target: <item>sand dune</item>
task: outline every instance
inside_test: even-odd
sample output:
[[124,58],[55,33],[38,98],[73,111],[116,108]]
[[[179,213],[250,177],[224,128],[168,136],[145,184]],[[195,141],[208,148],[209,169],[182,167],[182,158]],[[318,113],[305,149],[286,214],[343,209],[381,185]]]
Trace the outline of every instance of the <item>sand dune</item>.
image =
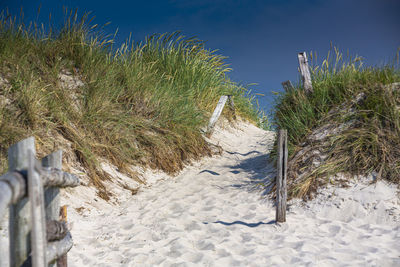
[[286,224],[276,225],[274,204],[264,196],[265,191],[258,184],[267,181],[274,174],[274,167],[268,164],[268,154],[273,144],[274,133],[261,130],[253,126],[245,124],[238,129],[218,129],[211,140],[225,148],[221,156],[206,159],[187,168],[178,176],[155,183],[151,188],[144,188],[136,195],[127,198],[117,206],[88,210],[83,216],[76,213],[70,218],[76,222],[72,234],[76,244],[69,254],[69,262],[71,266],[155,266],[271,266],[275,265],[310,266],[400,266],[400,241],[399,206],[399,200],[394,186],[380,182],[372,186],[356,184],[348,189],[327,189],[325,194],[304,205],[294,200],[288,211]]
[[[63,202],[69,205],[69,220],[74,222],[72,232],[75,245],[68,255],[69,266],[279,266],[400,266],[400,206],[396,187],[383,182],[369,185],[370,176],[346,189],[331,187],[320,192],[317,198],[305,204],[297,200],[290,202],[286,224],[275,225],[275,209],[272,202],[265,195],[265,189],[259,185],[274,177],[275,168],[268,163],[268,155],[275,138],[274,132],[266,132],[251,125],[242,123],[237,130],[229,127],[224,129],[218,128],[210,141],[223,146],[223,155],[205,159],[185,168],[178,177],[168,177],[164,174],[147,171],[144,175],[151,186],[141,187],[138,194],[132,196],[129,191],[116,187],[111,188],[118,197],[114,204],[106,203],[97,197],[91,187],[83,187],[64,192]],[[117,174],[116,170],[108,164],[107,171]],[[129,182],[127,178],[119,174],[121,181]]]

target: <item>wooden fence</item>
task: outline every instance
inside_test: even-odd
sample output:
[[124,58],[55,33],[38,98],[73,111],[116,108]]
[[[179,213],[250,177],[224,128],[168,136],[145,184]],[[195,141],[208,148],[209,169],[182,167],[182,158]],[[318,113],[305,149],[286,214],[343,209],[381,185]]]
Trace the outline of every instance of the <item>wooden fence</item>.
[[[71,235],[67,228],[65,221],[59,221],[59,187],[74,187],[80,185],[79,178],[69,173],[61,171],[62,151],[55,152],[42,159],[41,163],[35,159],[35,141],[32,136],[11,146],[8,150],[9,171],[0,177],[0,221],[4,216],[8,206],[9,208],[9,227],[10,255],[1,255],[0,258],[4,259],[9,256],[10,266],[32,266],[36,267],[53,266],[57,260],[57,266],[66,266],[66,253],[72,248],[73,244]],[[65,212],[65,207],[61,210]]]
[[[277,141],[278,148],[277,159],[277,165],[276,188],[276,222],[278,223],[286,221],[287,192],[287,164],[288,158],[287,135],[287,130],[281,128],[278,132]],[[304,89],[307,94],[309,94],[313,92],[312,82],[311,78],[310,69],[308,63],[306,52],[298,53],[299,69],[301,76]],[[294,91],[295,89],[290,80],[281,82],[285,92],[289,93]]]

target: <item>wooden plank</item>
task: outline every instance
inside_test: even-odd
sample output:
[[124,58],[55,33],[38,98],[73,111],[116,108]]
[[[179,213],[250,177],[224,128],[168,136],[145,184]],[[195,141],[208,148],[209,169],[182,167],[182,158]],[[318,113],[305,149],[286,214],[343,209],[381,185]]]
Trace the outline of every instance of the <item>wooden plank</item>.
[[307,59],[306,52],[303,52],[298,54],[298,59],[300,67],[300,70],[304,88],[307,94],[308,93],[312,93],[313,91],[311,79],[311,76]]
[[41,178],[39,174],[39,171],[41,167],[37,161],[33,152],[29,150],[28,182],[28,191],[29,199],[31,206],[31,218],[32,223],[31,238],[32,260],[32,267],[44,267],[47,265],[46,254],[47,242],[46,242],[45,219],[44,192]]
[[[8,208],[12,204],[16,204],[25,194],[26,183],[22,175],[16,172],[8,172],[0,177],[0,228],[3,223],[3,218]],[[0,248],[0,266],[4,266],[4,262],[10,263],[10,253],[8,247],[6,251]],[[0,236],[0,242],[2,242],[2,236]],[[5,234],[9,237],[9,233]],[[8,229],[11,227],[5,227]],[[7,221],[8,225],[10,223]]]
[[282,85],[285,91],[285,92],[290,93],[288,92],[293,92],[295,90],[293,85],[292,84],[290,80],[289,80],[282,82]]
[[18,202],[25,194],[26,183],[22,175],[16,172],[8,172],[0,177],[0,220],[2,219],[6,210],[10,204],[14,204]]
[[[46,216],[46,220],[59,220],[60,194],[59,196],[60,188],[52,186],[45,189],[45,200]],[[62,150],[59,150],[51,154],[50,154],[42,159],[42,167],[52,167],[61,170],[62,166]]]
[[7,182],[3,181],[0,180],[0,222],[2,221],[3,217],[4,216],[7,209],[12,200],[13,194],[12,190],[10,186]]
[[62,240],[51,242],[48,245],[47,252],[47,256],[46,254],[49,263],[54,262],[57,258],[57,266],[60,267],[67,267],[67,262],[66,253],[72,248],[73,244],[72,236],[71,235],[69,231]]
[[217,121],[221,114],[225,104],[228,98],[228,96],[221,96],[213,113],[211,117],[209,122],[207,131],[208,135],[211,135],[213,131],[215,125]]
[[[67,267],[67,254],[65,253],[66,254],[61,254],[61,255],[57,261],[57,267]],[[67,223],[67,205],[66,207],[65,205],[60,208],[60,219],[65,223]],[[71,244],[72,242],[72,237],[71,239]],[[71,246],[72,248],[72,245]]]
[[[27,173],[25,169],[20,172],[8,172],[0,177],[1,190],[3,193],[0,202],[0,219],[4,216],[3,212],[8,208],[8,205],[18,203],[22,198],[27,197],[26,192],[26,181]],[[56,187],[73,187],[78,186],[80,182],[78,177],[70,173],[64,172],[57,168],[48,167],[44,167],[40,169],[41,180],[43,185],[51,188]],[[58,219],[58,214],[59,206],[54,211],[55,215],[47,218],[48,219]],[[49,197],[49,201],[51,200],[53,202],[54,197]],[[9,191],[11,192],[10,196],[7,192]],[[58,189],[53,191],[59,191]]]
[[[60,200],[60,189],[57,187],[49,187],[45,189],[45,204],[46,216],[46,220],[58,220],[59,216]],[[59,150],[47,156],[42,159],[42,163],[43,167],[53,167],[61,170],[62,166],[62,150]]]
[[233,119],[236,120],[235,106],[234,105],[233,97],[232,95],[228,95],[228,101],[230,109],[232,113]]
[[61,221],[55,220],[50,220],[46,221],[46,239],[48,242],[55,241],[63,239],[66,235],[68,231],[68,229],[66,223]]
[[[4,216],[7,209],[12,200],[13,194],[11,187],[7,182],[0,180],[0,228],[2,228],[5,220],[3,220],[3,216]],[[0,234],[0,266],[6,266],[5,262],[9,262],[9,258],[8,247],[6,251],[1,245],[4,241],[3,237],[4,238],[8,236],[7,232],[4,236]],[[5,226],[6,229],[10,227]]]
[[21,198],[25,197],[26,193],[26,181],[22,174],[18,172],[7,172],[7,173],[1,176],[0,175],[0,180],[1,180],[9,184],[9,185],[12,190],[12,200],[11,200],[13,204],[17,203]]
[[65,172],[57,168],[49,167],[42,167],[40,171],[40,174],[42,178],[43,183],[45,187],[74,187],[80,185],[80,183],[79,178],[75,175]]
[[[27,260],[30,252],[30,246],[29,237],[31,221],[30,210],[30,203],[28,203],[28,198],[25,197],[17,203],[9,207],[9,226],[10,254],[10,267],[19,267]],[[35,142],[33,137],[30,137],[11,146],[8,150],[9,171],[27,169],[28,167],[28,149],[35,153]]]
[[287,131],[280,129],[278,135],[278,156],[277,167],[276,190],[276,222],[278,223],[286,221],[286,212],[287,190],[287,159],[288,155],[287,146]]
[[[57,187],[50,187],[45,189],[45,204],[46,220],[58,220],[59,216],[60,198],[60,189]],[[57,168],[61,170],[62,168],[62,150],[59,150],[47,156],[42,159],[42,167],[52,167]],[[50,267],[57,266],[53,263],[48,265]],[[46,224],[46,231],[48,231],[48,224]],[[45,236],[48,238],[48,235]]]

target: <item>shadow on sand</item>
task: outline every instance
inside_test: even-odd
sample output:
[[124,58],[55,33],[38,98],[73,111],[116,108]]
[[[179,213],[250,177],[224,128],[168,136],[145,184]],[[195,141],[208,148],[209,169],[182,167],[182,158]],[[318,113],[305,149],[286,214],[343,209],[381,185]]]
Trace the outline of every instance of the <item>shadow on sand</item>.
[[215,176],[221,175],[219,173],[209,170],[204,170],[200,172],[199,173],[199,174],[207,172],[208,173],[209,173],[213,175],[217,175]]
[[263,195],[267,195],[272,188],[273,184],[270,183],[275,180],[276,175],[276,171],[274,166],[269,157],[269,153],[263,154],[258,151],[251,152],[259,154],[253,157],[248,158],[241,161],[237,164],[232,166],[227,166],[232,170],[229,172],[236,174],[245,172],[248,179],[240,183],[229,185],[239,189],[245,189],[251,191],[261,191]]
[[261,154],[261,152],[253,150],[254,151],[252,151],[245,153],[234,152],[226,151],[225,152],[232,155],[236,155],[247,156],[253,154]]
[[[274,224],[277,222],[274,220],[272,220],[268,222],[261,222],[261,221],[257,223],[248,223],[241,221],[228,222],[220,221],[212,222],[215,223],[221,224],[226,226],[237,225],[242,225],[253,228],[253,227],[257,227],[261,225],[269,225]],[[203,222],[204,224],[208,224],[207,222]]]

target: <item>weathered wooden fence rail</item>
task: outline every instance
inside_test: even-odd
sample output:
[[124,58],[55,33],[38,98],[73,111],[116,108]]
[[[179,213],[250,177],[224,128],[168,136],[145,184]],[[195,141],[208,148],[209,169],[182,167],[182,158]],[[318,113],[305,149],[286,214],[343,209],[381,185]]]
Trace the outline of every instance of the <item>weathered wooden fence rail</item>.
[[222,96],[221,96],[213,113],[210,119],[206,132],[207,136],[211,136],[211,135],[213,132],[215,125],[219,118],[227,101],[228,101],[230,109],[233,114],[233,118],[236,119],[235,109],[234,105],[233,96],[231,95],[224,95]]
[[[15,144],[9,148],[8,153],[9,171],[0,177],[0,221],[4,216],[8,206],[9,208],[9,216],[10,266],[44,266],[51,265],[70,250],[73,244],[71,236],[64,222],[58,221],[59,203],[59,187],[74,187],[80,184],[79,179],[74,175],[61,171],[61,158],[62,152],[58,151],[44,158],[41,165],[35,158],[35,138],[30,137]],[[0,255],[4,259],[8,255]]]

